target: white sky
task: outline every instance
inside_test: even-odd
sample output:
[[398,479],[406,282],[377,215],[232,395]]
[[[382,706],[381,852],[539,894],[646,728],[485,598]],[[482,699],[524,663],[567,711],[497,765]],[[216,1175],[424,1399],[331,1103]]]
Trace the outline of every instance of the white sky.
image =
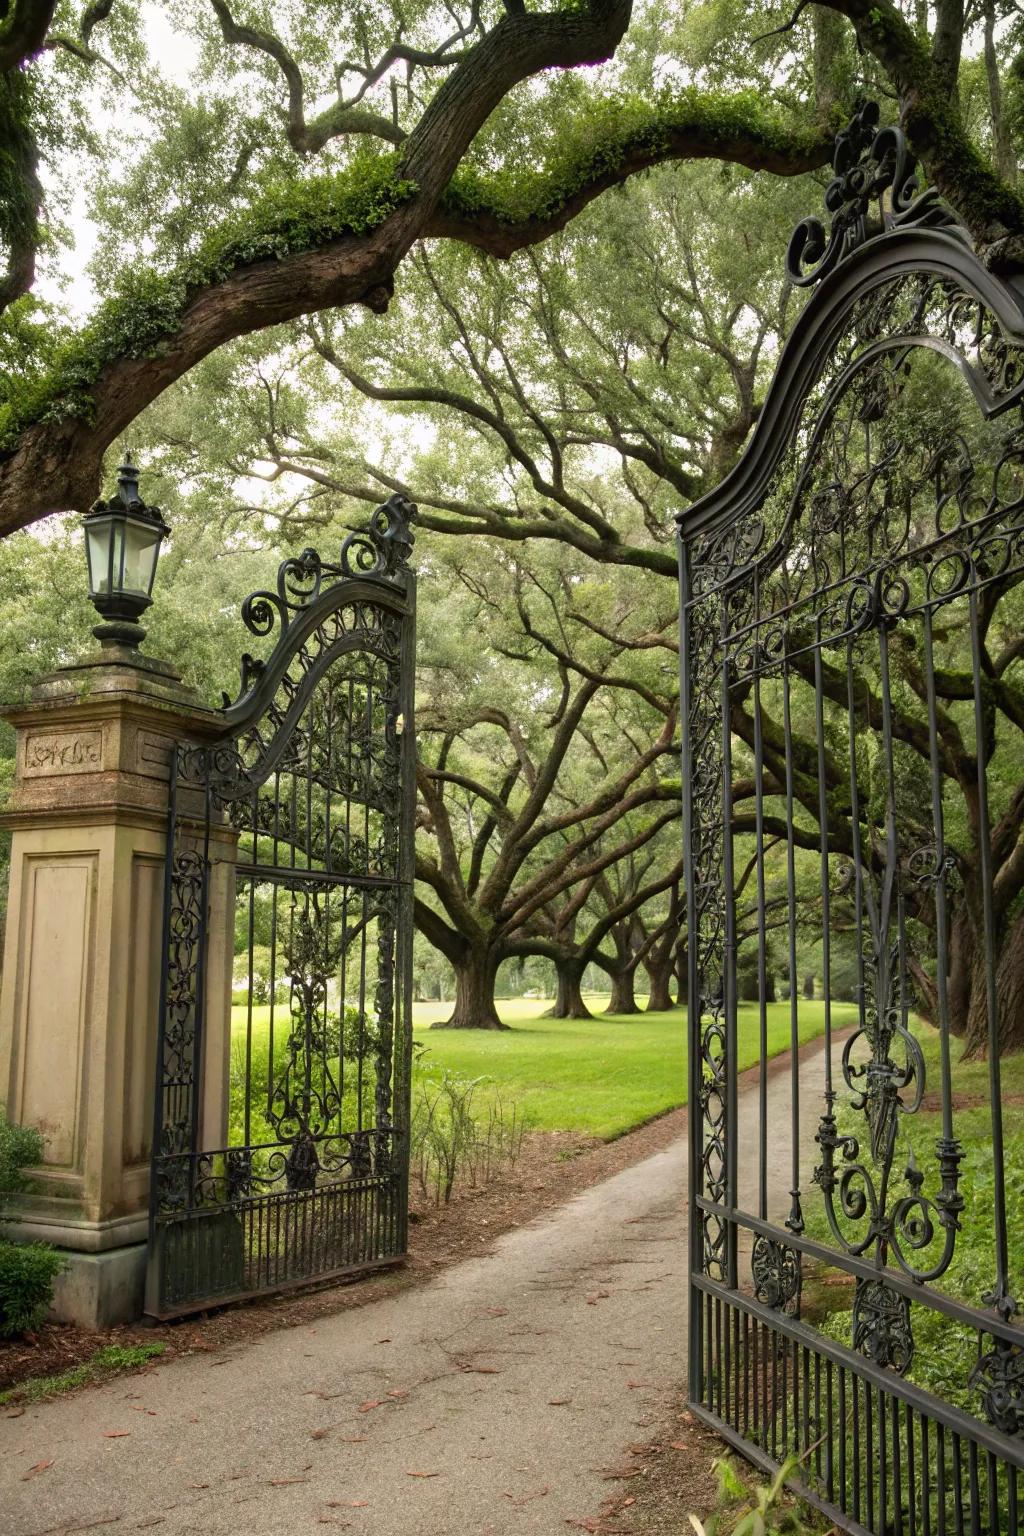
[[[86,268],[95,251],[100,231],[87,212],[88,192],[84,167],[77,171],[73,162],[64,161],[59,168],[60,181],[66,186],[70,178],[76,186],[69,217],[74,248],[62,252],[55,266],[41,272],[35,288],[39,295],[69,311],[72,317],[80,320],[93,310],[101,296]],[[194,75],[199,57],[199,42],[175,29],[161,5],[144,0],[141,13],[150,58],[158,62],[163,77],[185,89]],[[143,138],[150,130],[144,110],[134,111],[130,97],[104,68],[93,69],[88,97],[89,113],[96,123]],[[52,187],[55,172],[43,170],[43,186]]]

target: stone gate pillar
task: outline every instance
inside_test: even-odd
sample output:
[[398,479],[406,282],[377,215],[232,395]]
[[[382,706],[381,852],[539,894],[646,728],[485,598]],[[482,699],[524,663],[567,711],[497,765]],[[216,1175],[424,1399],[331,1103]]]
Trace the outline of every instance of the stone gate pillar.
[[[39,682],[28,704],[5,712],[17,733],[16,781],[2,824],[12,832],[10,885],[0,998],[0,1098],[11,1120],[39,1128],[45,1140],[44,1163],[31,1174],[31,1191],[17,1200],[10,1235],[20,1240],[41,1239],[65,1249],[69,1265],[56,1284],[55,1315],[88,1326],[104,1326],[141,1315],[148,1220],[150,1134],[153,1117],[169,768],[173,743],[185,737],[200,741],[218,731],[217,715],[199,704],[169,665],[109,643],[98,655]],[[215,1140],[223,1127],[229,1042],[234,893],[232,836],[226,828],[214,831],[208,983],[205,1128]]]

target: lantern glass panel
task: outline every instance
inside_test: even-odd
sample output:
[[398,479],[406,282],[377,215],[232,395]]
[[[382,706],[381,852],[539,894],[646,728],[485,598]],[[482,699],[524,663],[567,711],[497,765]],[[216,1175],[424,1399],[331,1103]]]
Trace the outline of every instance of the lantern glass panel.
[[123,586],[125,590],[151,595],[162,534],[162,529],[148,522],[129,520],[125,525],[125,536]]
[[86,526],[86,543],[91,593],[98,595],[108,595],[120,585],[123,538],[123,526],[113,519],[104,518]]

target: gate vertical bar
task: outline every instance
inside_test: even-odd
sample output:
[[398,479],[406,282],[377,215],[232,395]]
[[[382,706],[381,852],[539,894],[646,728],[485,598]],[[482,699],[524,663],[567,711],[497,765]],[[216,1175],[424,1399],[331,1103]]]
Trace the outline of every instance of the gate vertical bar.
[[692,713],[690,652],[691,639],[689,562],[686,541],[680,537],[678,544],[680,583],[680,704],[682,750],[682,807],[687,937],[687,996],[688,1126],[688,1242],[691,1283],[688,1310],[688,1364],[690,1401],[704,1401],[704,1332],[703,1328],[704,1298],[693,1289],[692,1279],[702,1271],[703,1239],[703,1215],[698,1206],[698,1196],[702,1193],[703,1121],[701,1106],[701,1027],[696,944],[697,912],[693,847],[694,829],[691,726]]

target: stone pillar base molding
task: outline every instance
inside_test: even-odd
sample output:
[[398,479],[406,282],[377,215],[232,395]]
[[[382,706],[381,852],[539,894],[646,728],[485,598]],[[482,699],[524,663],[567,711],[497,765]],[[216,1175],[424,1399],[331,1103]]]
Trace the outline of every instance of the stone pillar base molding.
[[42,1242],[84,1253],[97,1253],[147,1240],[148,1235],[148,1216],[145,1211],[126,1215],[103,1222],[93,1222],[64,1217],[59,1210],[60,1202],[32,1202],[22,1199],[17,1203],[15,1219],[3,1222],[3,1236],[18,1242]]

